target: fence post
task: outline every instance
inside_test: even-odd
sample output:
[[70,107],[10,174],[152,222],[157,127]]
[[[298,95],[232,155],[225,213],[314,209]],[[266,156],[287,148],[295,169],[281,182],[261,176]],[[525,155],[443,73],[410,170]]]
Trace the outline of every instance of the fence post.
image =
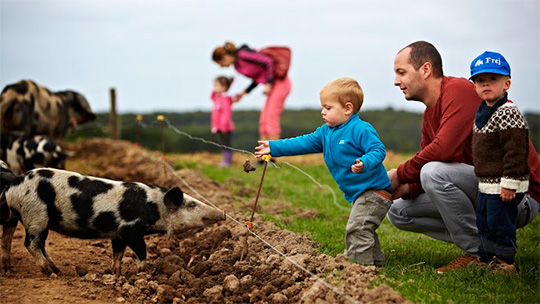
[[163,115],[159,115],[158,114],[157,119],[160,123],[161,134],[162,148],[162,158],[165,158],[165,139],[164,128],[165,116]]
[[111,108],[110,111],[110,122],[111,138],[117,140],[118,138],[117,118],[116,107],[116,93],[115,88],[111,88],[110,91]]
[[141,114],[137,114],[136,117],[137,124],[135,132],[136,132],[136,144],[139,145],[140,145],[142,129],[142,123],[143,117]]

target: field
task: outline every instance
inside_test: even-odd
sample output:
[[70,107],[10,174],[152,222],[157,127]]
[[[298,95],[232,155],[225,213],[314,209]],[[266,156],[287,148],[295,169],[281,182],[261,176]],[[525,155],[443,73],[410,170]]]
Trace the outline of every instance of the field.
[[[174,173],[161,163],[159,153],[150,152],[128,142],[95,139],[72,145],[77,155],[68,162],[68,169],[90,175],[128,181],[138,181],[170,187],[177,184],[187,193],[198,198],[197,193],[226,211],[231,218],[225,222],[177,236],[168,244],[163,234],[146,237],[149,256],[147,273],[136,274],[135,258],[129,248],[123,262],[124,276],[118,278],[110,274],[110,240],[73,240],[52,232],[47,241],[47,249],[62,271],[60,275],[49,278],[42,274],[23,245],[23,232],[20,226],[13,244],[13,269],[9,275],[0,277],[1,303],[282,303],[401,303],[407,301],[425,303],[535,303],[540,301],[538,270],[540,266],[539,234],[540,220],[536,220],[518,233],[519,247],[517,261],[521,271],[519,275],[494,275],[484,269],[470,268],[460,272],[438,275],[433,270],[462,254],[455,246],[435,241],[425,236],[397,230],[386,220],[378,231],[387,259],[387,266],[378,269],[351,264],[340,254],[344,248],[344,230],[349,208],[325,167],[320,155],[314,155],[279,159],[276,166],[268,166],[252,230],[262,239],[250,235],[247,260],[239,261],[246,230],[241,223],[249,219],[260,180],[262,167],[247,175],[241,168],[246,159],[255,160],[250,156],[236,152],[233,167],[219,168],[220,155],[209,153],[181,154],[167,154],[167,162],[176,168]],[[389,170],[408,157],[389,153],[385,165]]]

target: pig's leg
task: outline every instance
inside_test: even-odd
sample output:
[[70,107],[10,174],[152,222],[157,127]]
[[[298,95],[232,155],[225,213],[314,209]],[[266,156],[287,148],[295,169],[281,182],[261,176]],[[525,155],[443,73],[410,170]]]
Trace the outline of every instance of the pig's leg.
[[3,224],[3,232],[2,237],[1,248],[0,273],[8,273],[11,265],[10,261],[11,261],[10,257],[11,247],[13,236],[17,226],[18,220],[14,217],[13,217]]
[[58,274],[60,271],[54,263],[47,252],[45,248],[45,240],[43,240],[43,246],[41,247],[41,251],[43,255],[49,263],[53,271],[53,272]]
[[120,239],[112,239],[112,241],[113,259],[111,268],[113,273],[120,277],[121,274],[121,263],[125,250],[126,246],[125,242]]
[[43,230],[38,232],[34,229],[26,229],[25,246],[34,258],[36,262],[41,269],[45,274],[50,275],[54,272],[58,273],[58,268],[50,261],[47,259],[43,253],[45,242],[48,235],[48,230]]
[[142,272],[145,270],[146,258],[146,246],[143,235],[137,236],[132,235],[125,238],[123,238],[123,239],[127,246],[131,248],[137,256],[138,260],[137,264],[138,272]]

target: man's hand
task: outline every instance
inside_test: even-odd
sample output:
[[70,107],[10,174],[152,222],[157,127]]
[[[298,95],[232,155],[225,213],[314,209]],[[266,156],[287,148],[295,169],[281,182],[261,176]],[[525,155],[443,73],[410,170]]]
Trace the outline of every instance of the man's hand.
[[356,163],[351,166],[351,171],[357,174],[359,174],[363,169],[364,165],[362,161],[358,159],[356,159]]
[[410,191],[409,185],[407,184],[401,184],[396,188],[394,188],[394,190],[392,194],[392,200],[394,200],[403,196],[404,195],[408,194]]
[[255,154],[257,157],[261,157],[264,155],[268,155],[270,154],[270,150],[269,143],[267,140],[258,140],[259,146],[256,146],[255,149],[256,150]]
[[397,169],[392,169],[388,171],[387,170],[388,178],[390,179],[392,187],[393,187],[394,191],[395,192],[400,186],[401,185],[398,178],[397,173]]
[[503,202],[509,202],[515,199],[516,191],[511,189],[508,189],[503,187],[502,189],[501,187],[501,197]]

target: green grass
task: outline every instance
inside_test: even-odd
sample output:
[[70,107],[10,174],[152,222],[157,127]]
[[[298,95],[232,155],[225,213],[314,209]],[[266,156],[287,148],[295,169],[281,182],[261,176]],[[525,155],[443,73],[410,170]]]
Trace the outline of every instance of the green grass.
[[[404,295],[408,300],[418,303],[540,303],[539,271],[540,265],[540,218],[518,231],[518,252],[516,263],[522,272],[518,275],[495,275],[486,270],[472,267],[462,271],[449,273],[442,275],[435,273],[435,269],[464,253],[454,245],[434,240],[424,235],[397,230],[385,219],[378,232],[382,247],[386,254],[386,266],[380,269],[380,273],[385,276],[377,283],[386,283]],[[298,166],[324,185],[329,185],[336,193],[338,206],[333,201],[331,192],[325,188],[319,188],[309,178],[280,161],[280,168],[268,167],[259,202],[265,219],[273,221],[280,227],[296,232],[307,233],[319,244],[318,249],[322,252],[333,256],[344,251],[344,241],[345,227],[350,208],[324,165],[314,162]],[[177,165],[197,170],[221,184],[233,179],[237,182],[230,183],[232,192],[246,200],[255,199],[256,191],[259,184],[262,168],[249,174],[243,172],[238,164],[229,168],[220,168],[212,164],[198,161],[182,160]],[[394,168],[406,158],[406,156],[395,156],[385,163],[387,169]],[[300,217],[296,216],[298,207],[304,210],[314,210],[312,216]],[[276,205],[285,207],[280,209],[279,213],[265,213],[265,209],[269,210]],[[244,210],[248,215],[252,210]]]

